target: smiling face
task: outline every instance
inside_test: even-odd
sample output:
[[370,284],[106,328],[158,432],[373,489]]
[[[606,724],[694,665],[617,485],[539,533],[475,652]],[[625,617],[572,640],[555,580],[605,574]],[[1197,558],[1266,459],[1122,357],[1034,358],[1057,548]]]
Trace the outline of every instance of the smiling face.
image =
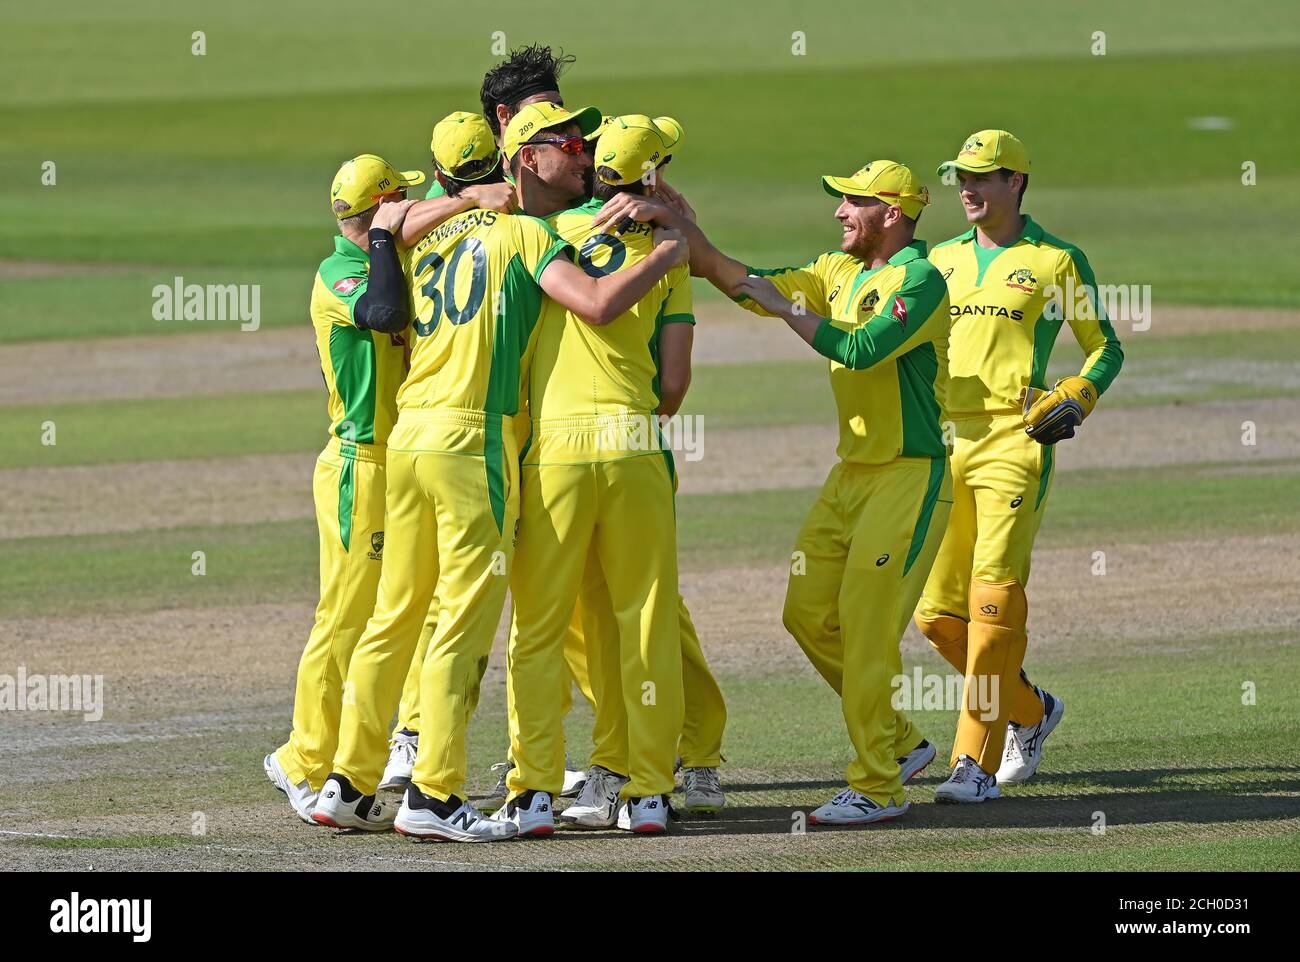
[[968,222],[980,226],[1005,223],[1018,215],[1018,197],[1023,175],[1015,172],[1006,177],[1001,170],[978,174],[958,169],[959,193]]
[[[538,178],[548,189],[566,198],[576,198],[586,196],[589,183],[592,161],[590,155],[584,150],[576,154],[568,153],[555,144],[530,144],[521,149],[527,151],[523,161],[533,167]],[[535,139],[558,139],[566,137],[581,137],[581,132],[577,123],[569,123],[541,131]]]
[[835,214],[843,229],[841,251],[868,262],[882,244],[890,212],[896,210],[878,199],[845,195]]

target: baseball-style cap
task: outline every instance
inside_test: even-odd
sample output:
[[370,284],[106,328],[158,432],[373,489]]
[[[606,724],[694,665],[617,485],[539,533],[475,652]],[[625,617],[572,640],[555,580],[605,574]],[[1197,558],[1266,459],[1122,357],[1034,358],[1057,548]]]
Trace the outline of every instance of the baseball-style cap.
[[572,122],[577,123],[584,137],[599,127],[603,115],[594,107],[587,107],[576,110],[570,110],[550,102],[538,102],[524,107],[512,118],[503,134],[502,151],[508,160],[512,160],[519,148],[544,130]]
[[[424,182],[425,174],[419,170],[398,172],[394,167],[382,158],[372,154],[363,154],[344,163],[335,175],[330,194],[331,211],[339,219],[355,216],[377,205],[381,197],[402,187],[418,185]],[[348,204],[347,210],[341,212],[334,209],[334,204],[341,199]]]
[[[651,118],[645,115],[632,114],[608,118],[595,147],[594,162],[598,175],[604,183],[612,185],[632,184],[641,179],[649,169],[653,169],[666,162],[680,143],[683,133],[681,125],[674,119],[667,117]],[[599,174],[606,167],[616,173],[614,180]]]
[[496,167],[495,162],[483,165],[484,169],[474,171],[473,176],[461,177],[456,172],[466,165],[496,158],[498,151],[496,141],[486,120],[481,114],[462,111],[456,111],[443,118],[433,127],[431,147],[435,164],[446,175],[462,180],[475,180],[484,177]]
[[595,141],[616,118],[612,115],[604,115],[598,125],[588,134],[584,135],[584,139],[588,141]]
[[1028,174],[1031,165],[1024,143],[1008,131],[995,129],[980,130],[967,138],[955,159],[941,164],[936,172],[941,175],[951,167],[974,173],[984,173],[1003,168]]
[[823,176],[824,189],[833,196],[845,195],[876,198],[890,205],[900,207],[906,216],[915,219],[929,202],[928,188],[921,186],[909,168],[891,160],[875,160],[862,167],[850,177]]

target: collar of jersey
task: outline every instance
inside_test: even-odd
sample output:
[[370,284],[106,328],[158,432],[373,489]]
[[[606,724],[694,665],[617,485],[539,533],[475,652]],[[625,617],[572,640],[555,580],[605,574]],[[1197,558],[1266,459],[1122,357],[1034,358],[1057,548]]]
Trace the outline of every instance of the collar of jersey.
[[358,245],[353,242],[349,239],[340,234],[335,236],[335,250],[337,254],[351,260],[364,261],[368,260],[368,253]]
[[[1021,239],[1038,246],[1044,235],[1042,229],[1029,214],[1024,214],[1025,223],[1020,236],[1011,246],[1015,246]],[[956,239],[962,242],[974,241],[976,234],[976,228],[972,227]]]

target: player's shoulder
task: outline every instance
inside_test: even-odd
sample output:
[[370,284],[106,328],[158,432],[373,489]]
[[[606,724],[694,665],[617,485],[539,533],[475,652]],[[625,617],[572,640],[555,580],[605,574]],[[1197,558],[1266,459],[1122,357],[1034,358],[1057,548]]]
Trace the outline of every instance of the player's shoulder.
[[962,233],[943,241],[931,245],[928,256],[931,261],[945,261],[961,252],[963,243],[974,240],[975,231],[973,227]]
[[1060,259],[1068,258],[1078,266],[1088,265],[1087,257],[1078,245],[1047,231],[1029,218],[1029,226],[1026,231],[1026,236],[1035,235],[1039,248],[1047,253],[1056,255]]
[[336,250],[324,259],[319,265],[313,290],[313,296],[322,295],[332,295],[341,299],[346,297],[368,277],[369,259],[361,255],[358,247],[357,253]]

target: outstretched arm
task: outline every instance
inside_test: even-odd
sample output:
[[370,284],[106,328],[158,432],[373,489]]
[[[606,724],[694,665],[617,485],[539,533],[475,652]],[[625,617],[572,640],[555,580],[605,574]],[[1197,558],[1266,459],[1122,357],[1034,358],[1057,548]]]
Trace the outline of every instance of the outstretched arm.
[[417,201],[408,211],[400,233],[401,246],[409,248],[430,231],[457,214],[476,208],[495,210],[508,213],[513,209],[515,193],[513,187],[506,183],[469,186],[456,197],[444,196]]
[[541,273],[539,283],[546,294],[589,324],[600,326],[607,324],[628,311],[673,267],[686,262],[689,252],[685,241],[679,232],[666,229],[655,229],[655,251],[634,266],[597,278],[591,277],[570,261],[561,257],[554,257]]

